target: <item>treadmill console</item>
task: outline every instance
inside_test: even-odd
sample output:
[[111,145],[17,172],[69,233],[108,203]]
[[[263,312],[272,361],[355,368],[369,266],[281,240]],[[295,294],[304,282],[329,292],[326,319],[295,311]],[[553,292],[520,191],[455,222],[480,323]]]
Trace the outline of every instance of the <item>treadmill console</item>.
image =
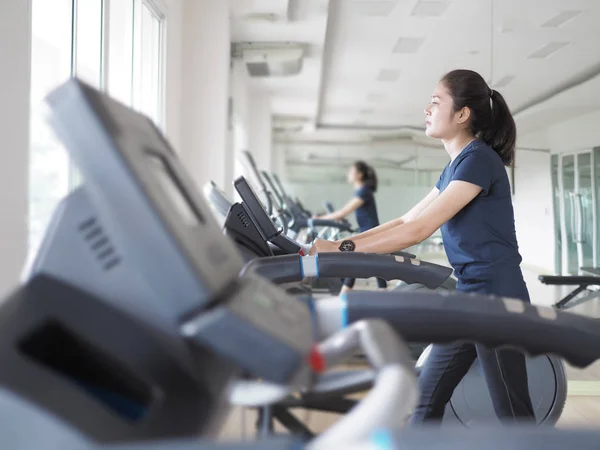
[[256,194],[245,178],[242,176],[235,180],[234,185],[243,202],[244,206],[247,208],[265,239],[271,242],[282,250],[289,254],[301,253],[302,249],[301,246],[284,235],[275,226],[273,222],[267,214]]
[[[279,382],[289,381],[299,373],[308,371],[307,363],[312,347],[312,331],[310,313],[307,307],[277,288],[273,288],[261,280],[238,278],[244,262],[232,241],[223,236],[208,206],[196,188],[194,182],[157,128],[145,117],[77,79],[70,79],[46,98],[52,111],[50,122],[84,176],[87,194],[115,243],[131,260],[149,286],[179,319],[179,325],[188,342],[213,351],[256,376]],[[252,358],[261,359],[260,368]]]
[[250,185],[244,177],[241,176],[234,181],[234,185],[238,193],[242,199],[247,209],[249,209],[261,232],[267,240],[281,233],[267,214],[263,205]]

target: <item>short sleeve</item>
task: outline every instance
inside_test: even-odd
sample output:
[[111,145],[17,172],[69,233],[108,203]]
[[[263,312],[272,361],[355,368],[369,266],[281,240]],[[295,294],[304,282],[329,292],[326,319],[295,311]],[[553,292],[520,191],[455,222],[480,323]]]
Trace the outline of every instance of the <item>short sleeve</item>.
[[438,180],[435,185],[435,187],[439,190],[437,191],[441,191],[442,181],[443,178],[448,166],[446,166],[443,171],[442,171]]
[[452,181],[465,181],[476,185],[482,188],[484,196],[488,194],[493,181],[493,163],[490,159],[489,156],[482,151],[475,150],[470,152],[463,158],[459,161],[452,176]]
[[367,187],[363,186],[360,187],[360,188],[356,190],[355,195],[355,197],[361,198],[364,202],[368,202],[370,198],[370,193]]

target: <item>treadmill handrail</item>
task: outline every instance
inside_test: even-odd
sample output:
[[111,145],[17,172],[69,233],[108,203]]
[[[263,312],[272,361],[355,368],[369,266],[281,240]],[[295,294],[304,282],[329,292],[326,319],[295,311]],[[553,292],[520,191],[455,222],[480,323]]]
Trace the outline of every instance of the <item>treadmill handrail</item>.
[[396,291],[375,293],[363,291],[349,293],[340,298],[320,299],[315,305],[321,335],[326,336],[351,323],[370,318],[384,318],[391,325],[409,342],[449,343],[459,341],[477,342],[489,347],[516,347],[532,355],[553,354],[565,359],[574,366],[585,367],[600,358],[600,328],[596,319],[568,313],[549,307],[531,305],[520,300],[480,294],[451,292],[408,292]]
[[250,168],[254,175],[254,177],[260,185],[260,190],[264,196],[266,200],[266,211],[269,216],[273,215],[273,200],[271,194],[266,185],[251,152],[247,150],[243,150],[242,154],[246,159],[249,163]]
[[408,258],[401,256],[352,252],[344,253],[337,252],[333,253],[319,253],[315,258],[317,259],[319,276],[323,277],[382,278],[389,281],[394,280],[400,280],[409,284],[418,283],[423,285],[430,289],[436,289],[453,274],[453,269],[448,267],[424,261],[414,258]]
[[289,255],[258,258],[249,261],[242,270],[242,274],[252,272],[264,277],[277,284],[300,281],[308,277],[323,278],[366,278],[377,277],[389,280],[401,280],[410,284],[419,283],[431,289],[437,289],[451,274],[453,269],[435,264],[396,256],[365,253],[321,253],[316,256]]
[[281,195],[277,190],[269,174],[265,171],[261,171],[261,173],[264,179],[269,186],[272,192],[276,198],[281,208],[285,207],[285,202]]
[[596,276],[567,276],[545,275],[540,275],[538,278],[541,283],[548,285],[570,285],[593,286],[600,286],[600,277]]
[[247,150],[243,150],[241,153],[246,159],[248,161],[250,168],[252,171],[255,177],[263,190],[266,190],[266,186],[264,182],[258,169],[257,165],[251,152]]
[[508,427],[494,427],[490,426],[471,430],[467,432],[458,428],[409,427],[402,430],[380,430],[371,436],[372,447],[363,442],[347,447],[346,450],[371,450],[384,448],[389,449],[418,450],[434,448],[444,448],[444,450],[473,450],[477,449],[496,450],[510,449],[515,450],[563,450],[567,448],[576,448],[580,450],[596,450],[600,441],[600,431],[592,430],[562,430],[554,428],[541,426],[512,425]]
[[333,220],[319,219],[307,219],[307,226],[312,227],[325,227],[336,228],[342,231],[352,232],[353,230],[349,224]]

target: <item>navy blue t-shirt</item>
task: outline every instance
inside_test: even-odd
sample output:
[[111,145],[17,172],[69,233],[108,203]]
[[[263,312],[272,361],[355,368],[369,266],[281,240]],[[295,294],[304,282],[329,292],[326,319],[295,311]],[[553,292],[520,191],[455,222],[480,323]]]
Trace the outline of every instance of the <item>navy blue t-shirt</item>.
[[373,228],[379,226],[379,221],[375,199],[373,191],[368,186],[361,186],[355,193],[355,197],[361,198],[365,203],[355,211],[356,222],[357,221],[360,232],[364,232]]
[[[480,194],[445,224],[441,228],[445,251],[459,281],[463,286],[483,282],[487,284],[487,288],[477,289],[500,295],[514,295],[520,298],[525,295],[522,291],[522,275],[519,267],[522,259],[518,249],[510,186],[506,170],[500,157],[495,151],[481,140],[475,140],[466,147],[443,171],[436,185],[441,194],[452,181],[457,180],[472,183],[482,188]],[[512,284],[516,284],[512,287],[501,285]]]

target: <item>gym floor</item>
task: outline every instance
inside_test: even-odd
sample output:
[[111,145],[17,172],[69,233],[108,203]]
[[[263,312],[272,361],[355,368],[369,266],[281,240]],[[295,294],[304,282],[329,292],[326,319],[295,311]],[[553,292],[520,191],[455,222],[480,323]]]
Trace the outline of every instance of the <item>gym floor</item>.
[[[568,387],[568,397],[563,413],[557,425],[561,428],[600,428],[600,362],[598,362],[583,370],[574,368],[567,365]],[[547,286],[539,282],[537,277],[542,273],[532,268],[523,267],[524,275],[534,304],[545,305],[552,305],[573,289]],[[224,439],[253,437],[256,415],[254,411],[237,408],[231,412],[220,435]],[[333,414],[310,411],[298,410],[294,412],[314,431],[319,431],[325,429],[335,422],[339,416]],[[600,296],[596,299],[576,306],[567,311],[600,319]],[[445,256],[438,246],[426,248],[414,249],[414,253],[419,254],[422,259],[440,264],[448,265]],[[356,289],[376,289],[375,280],[369,280],[365,282],[357,282]]]

